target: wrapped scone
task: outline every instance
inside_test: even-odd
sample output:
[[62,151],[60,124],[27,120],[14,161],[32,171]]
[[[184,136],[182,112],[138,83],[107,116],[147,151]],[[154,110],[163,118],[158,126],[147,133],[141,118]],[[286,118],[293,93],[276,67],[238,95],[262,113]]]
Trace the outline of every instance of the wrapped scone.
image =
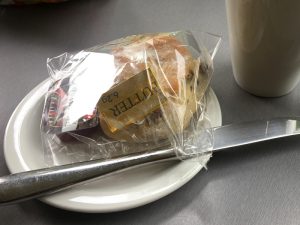
[[177,143],[184,143],[184,133],[192,133],[203,118],[205,107],[204,97],[209,84],[212,72],[212,65],[210,56],[204,47],[200,48],[190,32],[174,32],[142,35],[136,35],[124,38],[74,54],[64,54],[48,61],[48,69],[53,80],[46,97],[42,121],[42,131],[51,141],[45,141],[53,153],[53,146],[65,146],[63,138],[55,138],[67,133],[80,142],[85,143],[87,148],[93,145],[95,149],[100,146],[103,151],[103,146],[123,146],[121,151],[126,151],[126,143],[150,143],[155,149],[155,144],[163,140],[175,141]]
[[[192,54],[185,44],[178,40],[175,35],[165,34],[159,34],[152,36],[135,36],[136,41],[132,42],[127,45],[113,48],[112,53],[115,59],[115,64],[118,69],[116,74],[115,85],[109,92],[109,94],[117,92],[126,86],[128,88],[119,98],[114,100],[112,104],[106,104],[112,107],[106,110],[105,105],[101,100],[98,109],[101,127],[106,135],[116,140],[122,140],[138,142],[148,141],[167,138],[171,135],[175,135],[183,131],[190,123],[195,113],[200,109],[199,104],[204,94],[208,84],[208,71],[198,71],[201,63],[199,58],[194,58]],[[102,96],[106,98],[106,93]]]

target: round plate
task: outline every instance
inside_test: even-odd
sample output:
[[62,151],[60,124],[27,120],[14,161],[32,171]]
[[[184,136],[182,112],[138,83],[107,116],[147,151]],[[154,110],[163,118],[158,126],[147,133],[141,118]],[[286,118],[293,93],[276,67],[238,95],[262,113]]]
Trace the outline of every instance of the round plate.
[[[152,165],[144,166],[138,169],[132,169],[108,176],[102,178],[98,180],[74,187],[69,189],[40,199],[44,202],[57,207],[73,211],[88,212],[108,212],[124,210],[140,206],[154,201],[174,191],[179,188],[187,182],[199,172],[209,159],[209,155],[200,159],[200,164],[198,161],[168,162]],[[13,173],[46,167],[43,156],[43,151],[40,133],[40,121],[44,100],[44,96],[50,84],[50,80],[46,80],[31,91],[22,101],[15,110],[7,125],[4,143],[4,154],[9,170]],[[217,126],[221,125],[221,112],[219,104],[214,92],[211,89],[208,95],[208,114],[213,126]]]

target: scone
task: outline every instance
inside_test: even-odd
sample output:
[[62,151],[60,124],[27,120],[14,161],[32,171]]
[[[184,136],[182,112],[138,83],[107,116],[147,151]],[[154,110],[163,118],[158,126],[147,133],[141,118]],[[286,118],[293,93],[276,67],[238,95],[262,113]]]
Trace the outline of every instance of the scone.
[[[116,46],[111,53],[115,58],[115,65],[117,69],[115,84],[108,93],[111,95],[116,95],[109,108],[100,100],[98,104],[98,109],[100,125],[105,135],[114,140],[122,140],[130,142],[150,142],[157,141],[171,137],[176,137],[176,134],[183,132],[191,123],[193,118],[199,116],[201,113],[200,103],[209,84],[208,65],[192,55],[189,49],[172,35],[168,34],[160,34],[155,36],[135,36],[136,41],[132,41],[127,45],[120,47]],[[139,92],[144,93],[144,98],[134,96],[135,106],[129,94],[130,93],[137,93],[137,96]],[[145,88],[146,84],[148,92],[142,92]],[[145,76],[149,78],[145,84]],[[122,96],[117,95],[119,89]],[[141,86],[144,81],[145,85]]]

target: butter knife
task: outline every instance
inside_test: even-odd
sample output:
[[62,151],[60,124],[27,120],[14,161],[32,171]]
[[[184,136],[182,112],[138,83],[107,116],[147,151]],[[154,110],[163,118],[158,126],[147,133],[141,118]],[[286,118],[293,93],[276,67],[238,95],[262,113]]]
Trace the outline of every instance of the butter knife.
[[[96,160],[57,166],[13,174],[6,176],[0,177],[0,204],[5,205],[14,203],[47,195],[67,188],[71,186],[121,170],[145,164],[155,163],[167,160],[179,160],[173,148],[166,148],[144,153],[139,153],[117,158],[106,160]],[[245,122],[212,128],[208,131],[213,135],[213,147],[206,150],[200,149],[191,153],[187,153],[180,155],[180,159],[187,159],[201,155],[228,149],[234,147],[241,146],[264,141],[274,139],[300,134],[300,117],[293,118],[279,118],[268,120]]]

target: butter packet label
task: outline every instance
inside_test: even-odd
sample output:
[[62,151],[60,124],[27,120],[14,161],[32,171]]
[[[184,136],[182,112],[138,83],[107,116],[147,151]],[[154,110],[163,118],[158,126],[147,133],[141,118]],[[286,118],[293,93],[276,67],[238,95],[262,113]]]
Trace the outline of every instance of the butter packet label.
[[98,111],[101,117],[105,121],[109,128],[111,132],[115,132],[129,125],[134,123],[138,123],[143,120],[146,116],[159,108],[166,100],[166,98],[157,81],[151,69],[147,69],[119,84],[113,87],[107,92],[103,94],[98,103]]

